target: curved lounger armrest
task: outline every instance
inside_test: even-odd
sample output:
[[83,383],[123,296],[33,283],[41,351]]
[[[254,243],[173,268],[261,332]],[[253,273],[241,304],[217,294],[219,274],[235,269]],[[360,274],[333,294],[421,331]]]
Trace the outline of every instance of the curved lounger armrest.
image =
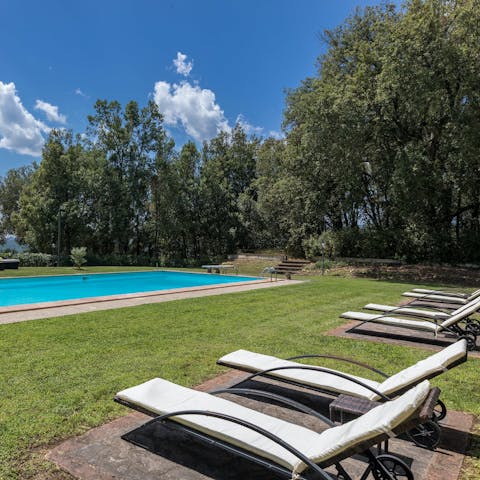
[[291,357],[285,359],[289,361],[298,359],[313,358],[320,358],[331,359],[340,361],[356,365],[369,370],[378,374],[386,378],[390,376],[382,371],[365,363],[350,358],[337,356],[333,355],[323,354],[306,354],[304,355],[295,356]]
[[[311,366],[303,365],[297,365],[293,366],[285,366],[272,368],[257,372],[253,373],[242,380],[247,381],[259,376],[266,375],[270,373],[283,370],[307,370],[316,371],[333,375],[345,379],[362,387],[370,391],[380,397],[384,401],[388,401],[392,399],[390,398],[369,385],[366,384],[346,374],[339,372],[320,367]],[[274,374],[269,376],[275,378]]]
[[313,416],[325,423],[330,427],[336,425],[331,420],[313,409],[301,403],[282,396],[261,390],[244,388],[226,388],[209,391],[208,393],[214,395],[224,393],[243,395],[248,395],[267,398],[291,407],[299,411]]
[[[331,477],[323,471],[320,467],[299,451],[280,438],[268,431],[249,422],[232,416],[212,411],[196,410],[185,410],[181,411],[172,412],[162,415],[156,417],[156,420],[163,422],[168,420],[175,422],[172,417],[191,415],[199,415],[217,418],[242,426],[256,432],[281,446],[283,448],[294,455],[310,468],[326,480],[331,480]],[[191,426],[187,428],[194,430]]]

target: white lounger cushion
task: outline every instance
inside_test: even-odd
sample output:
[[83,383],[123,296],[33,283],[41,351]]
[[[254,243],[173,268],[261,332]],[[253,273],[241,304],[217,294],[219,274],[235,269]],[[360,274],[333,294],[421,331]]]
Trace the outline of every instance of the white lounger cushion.
[[413,308],[406,306],[402,307],[385,305],[372,303],[370,303],[362,307],[366,309],[378,311],[391,313],[393,312],[397,314],[404,314],[421,317],[431,318],[446,319],[452,315],[447,313],[441,312],[431,311]]
[[408,318],[399,318],[361,312],[353,312],[349,311],[341,314],[342,318],[357,320],[364,322],[371,322],[385,324],[394,326],[403,327],[419,330],[424,330],[436,333],[438,328],[434,323],[427,321],[407,319]]
[[342,318],[345,318],[357,320],[364,322],[370,322],[379,323],[406,328],[430,331],[436,334],[437,333],[469,317],[480,309],[480,300],[470,302],[456,310],[454,314],[449,315],[448,318],[437,324],[428,321],[416,320],[412,320],[407,318],[393,317],[389,317],[382,314],[372,314],[361,312],[346,312],[341,315]]
[[465,339],[462,339],[449,346],[388,378],[379,386],[378,390],[388,396],[395,393],[408,386],[414,384],[420,380],[424,379],[445,370],[456,361],[466,356],[467,352],[467,343]]
[[[315,463],[322,463],[352,446],[381,434],[390,432],[415,412],[425,400],[429,391],[429,382],[425,381],[395,400],[376,407],[361,417],[345,424],[327,430],[320,434],[303,427],[269,416],[221,398],[180,386],[159,378],[155,378],[140,385],[119,392],[116,397],[160,415],[182,410],[202,410],[225,414],[253,424],[274,434],[298,450]],[[307,466],[282,447],[265,437],[247,428],[222,419],[198,415],[186,415],[174,418],[180,423],[271,460],[300,474]]]
[[[368,385],[387,396],[392,395],[433,375],[444,371],[453,363],[466,355],[467,349],[467,341],[463,339],[397,373],[380,383],[358,376],[348,375]],[[380,400],[379,396],[373,392],[354,383],[336,376],[314,371],[289,369],[270,373],[280,378],[319,388],[326,391],[336,393],[343,393],[372,400]],[[306,364],[278,359],[277,357],[260,354],[244,350],[238,350],[220,358],[219,362],[234,367],[256,372],[283,365],[298,366]],[[344,373],[337,370],[329,369],[334,372]]]
[[[437,318],[443,320],[448,319],[455,315],[460,314],[463,312],[467,312],[467,316],[480,309],[480,300],[478,299],[472,300],[449,313],[414,308],[407,305],[403,307],[394,306],[371,303],[366,305],[364,308],[366,309],[380,311],[389,313],[393,312],[401,314],[406,314],[413,316],[423,317],[433,319]],[[475,305],[476,306],[472,311],[469,309]]]
[[476,300],[468,303],[469,304],[460,308],[455,311],[456,313],[452,314],[449,318],[445,320],[441,323],[441,327],[448,327],[465,319],[477,312],[480,308],[480,300]]
[[412,289],[412,292],[418,293],[438,295],[441,295],[449,297],[454,297],[468,299],[466,300],[470,301],[474,300],[480,297],[480,289],[476,290],[470,294],[453,292],[448,292],[436,290],[419,289],[415,288],[416,289]]
[[429,300],[446,303],[459,304],[465,304],[469,301],[463,298],[447,296],[434,294],[425,294],[413,292],[404,292],[402,296],[412,297],[424,300]]
[[[425,294],[440,295],[452,297],[455,297],[467,299],[472,295],[456,292],[450,292],[446,291],[434,290],[418,288],[415,288],[410,291],[417,293]],[[476,292],[474,292],[473,296]]]
[[[341,377],[318,371],[298,369],[288,369],[271,372],[270,375],[286,380],[290,380],[338,394],[343,393],[364,398],[373,398],[378,399],[378,396],[370,390],[355,383]],[[222,357],[219,361],[233,367],[237,367],[254,372],[259,372],[268,369],[282,367],[313,366],[292,361],[285,360],[272,356],[252,352],[245,350],[238,350]],[[348,376],[361,382],[377,390],[380,383],[367,379],[348,374]],[[327,369],[333,372],[343,373],[332,369]]]

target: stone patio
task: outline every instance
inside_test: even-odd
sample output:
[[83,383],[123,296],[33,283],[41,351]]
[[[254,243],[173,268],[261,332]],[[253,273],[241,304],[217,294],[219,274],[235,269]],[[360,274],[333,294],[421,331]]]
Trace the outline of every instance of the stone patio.
[[[268,470],[232,456],[213,446],[206,447],[182,433],[152,423],[142,426],[151,418],[133,411],[125,416],[58,445],[48,453],[47,458],[80,480],[204,480],[208,479],[223,480],[272,480],[279,478]],[[413,470],[416,480],[436,480],[443,479],[454,480],[458,477],[469,440],[468,434],[473,424],[473,416],[450,410],[447,417],[442,423],[442,439],[439,448],[434,452],[416,447],[408,440],[395,439],[390,441],[390,451],[401,457]],[[226,397],[245,405],[308,427],[321,432],[326,426],[318,420],[306,415],[276,405],[242,397],[221,394]],[[230,371],[197,387],[203,391],[226,387],[242,382],[245,375],[235,371]],[[329,399],[295,387],[294,398],[327,414]],[[293,387],[286,387],[269,380],[243,382],[242,387],[254,387],[261,383],[262,388],[281,394],[287,388],[291,396]],[[359,477],[366,465],[360,457],[342,462],[347,471],[355,478]],[[142,445],[143,449],[120,438],[129,431],[130,440]]]
[[[359,326],[360,322],[354,320],[348,322],[325,333],[325,335],[336,336],[338,337],[370,341],[376,343],[384,343],[438,351],[455,342],[456,338],[442,335],[436,338],[431,334],[427,332],[417,331],[412,331],[402,328],[398,328],[380,324],[370,323]],[[480,358],[480,353],[477,339],[477,350],[468,352],[469,357]]]

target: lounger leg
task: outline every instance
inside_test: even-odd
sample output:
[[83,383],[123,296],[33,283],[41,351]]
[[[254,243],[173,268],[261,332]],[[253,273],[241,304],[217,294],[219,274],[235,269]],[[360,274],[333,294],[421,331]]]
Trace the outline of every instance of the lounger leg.
[[473,332],[475,335],[479,335],[480,333],[480,323],[478,320],[468,319],[467,318],[465,329],[467,331]]
[[340,463],[336,463],[335,466],[337,470],[337,479],[346,480],[350,480],[351,478],[349,474],[348,474]]

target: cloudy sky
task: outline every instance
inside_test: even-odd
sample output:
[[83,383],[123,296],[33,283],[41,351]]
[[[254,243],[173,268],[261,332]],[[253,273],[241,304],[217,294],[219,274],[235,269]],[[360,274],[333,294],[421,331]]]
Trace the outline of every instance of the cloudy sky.
[[298,86],[301,80],[315,72],[315,59],[325,49],[319,35],[324,29],[336,26],[358,6],[378,3],[378,1],[352,0],[331,1],[321,0],[137,0],[85,0],[81,2],[55,0],[2,0],[1,4],[0,27],[0,176],[10,169],[39,160],[44,140],[51,128],[68,128],[76,132],[84,131],[87,117],[97,99],[119,100],[123,104],[132,99],[144,105],[150,97],[159,105],[169,132],[179,145],[190,139],[200,142],[240,122],[248,132],[264,136],[280,134],[286,89]]

